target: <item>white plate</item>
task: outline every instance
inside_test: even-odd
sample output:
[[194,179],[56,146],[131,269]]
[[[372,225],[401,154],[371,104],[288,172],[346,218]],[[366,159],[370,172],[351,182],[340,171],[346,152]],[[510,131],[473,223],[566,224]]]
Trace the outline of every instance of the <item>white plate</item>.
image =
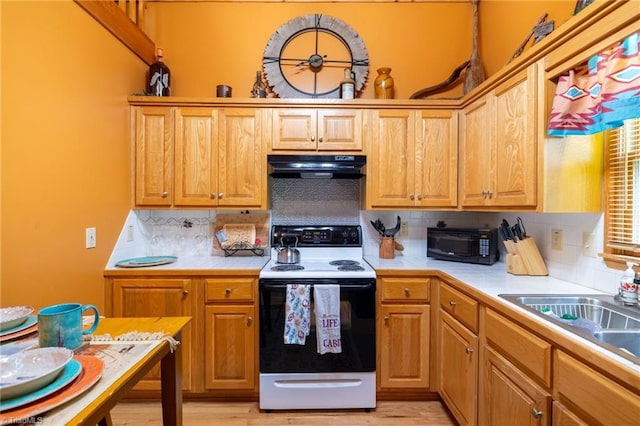
[[66,365],[73,357],[73,351],[65,348],[38,348],[16,353],[6,357],[0,357],[0,400],[4,400],[14,398],[37,390],[51,383]]
[[14,328],[18,326],[27,320],[28,316],[34,311],[33,307],[25,306],[13,306],[15,307],[0,308],[0,331],[3,331]]

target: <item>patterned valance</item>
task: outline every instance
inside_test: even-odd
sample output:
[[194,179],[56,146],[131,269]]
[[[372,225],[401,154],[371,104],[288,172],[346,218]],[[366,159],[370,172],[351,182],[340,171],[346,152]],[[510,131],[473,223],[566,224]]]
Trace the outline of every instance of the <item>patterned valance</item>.
[[640,117],[640,32],[637,32],[595,56],[591,57],[585,67],[570,71],[568,75],[562,76],[559,79],[551,111],[548,134],[552,136],[587,135],[596,133],[622,125],[623,120]]

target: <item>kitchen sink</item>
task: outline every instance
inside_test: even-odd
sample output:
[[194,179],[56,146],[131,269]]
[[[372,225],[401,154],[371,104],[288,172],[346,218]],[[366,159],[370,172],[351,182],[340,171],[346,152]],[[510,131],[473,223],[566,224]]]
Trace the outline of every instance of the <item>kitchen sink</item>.
[[624,305],[613,296],[607,295],[560,295],[538,294],[499,294],[500,297],[533,313],[540,317],[593,342],[604,348],[640,364],[640,307]]

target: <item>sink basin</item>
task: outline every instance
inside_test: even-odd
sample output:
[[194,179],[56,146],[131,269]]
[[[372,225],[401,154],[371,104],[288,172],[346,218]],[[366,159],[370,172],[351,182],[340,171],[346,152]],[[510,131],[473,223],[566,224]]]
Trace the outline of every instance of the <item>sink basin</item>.
[[636,356],[636,357],[640,357],[640,330],[607,330],[593,333],[594,337],[602,342],[627,351]]
[[640,364],[640,308],[632,306],[625,306],[613,296],[605,295],[559,295],[537,294],[499,294],[500,297],[529,311],[540,317],[595,343],[604,348]]

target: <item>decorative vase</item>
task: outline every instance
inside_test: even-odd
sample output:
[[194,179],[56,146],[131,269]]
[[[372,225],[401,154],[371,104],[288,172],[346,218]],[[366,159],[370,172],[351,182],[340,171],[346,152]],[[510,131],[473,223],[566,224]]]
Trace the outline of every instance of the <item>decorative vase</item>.
[[394,80],[390,73],[392,69],[388,67],[385,67],[377,69],[378,75],[374,81],[375,97],[377,99],[394,99]]

